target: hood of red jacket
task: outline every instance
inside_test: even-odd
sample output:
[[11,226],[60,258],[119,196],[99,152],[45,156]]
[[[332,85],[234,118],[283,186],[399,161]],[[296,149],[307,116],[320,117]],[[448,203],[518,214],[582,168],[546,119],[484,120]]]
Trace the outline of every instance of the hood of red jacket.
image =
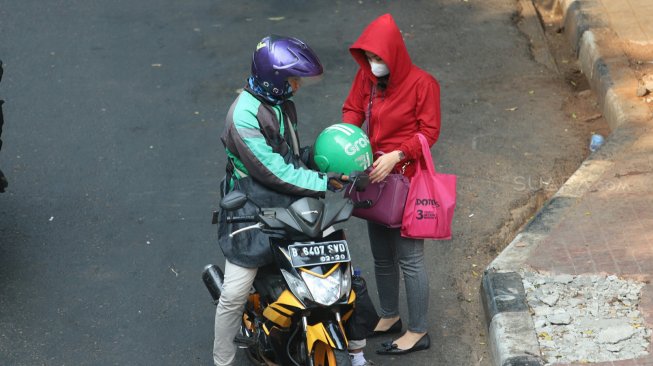
[[393,18],[390,14],[384,14],[376,19],[367,26],[359,37],[349,49],[353,57],[358,63],[363,71],[371,78],[376,78],[371,72],[369,63],[363,51],[372,52],[379,56],[386,64],[390,71],[389,86],[392,85],[393,80],[400,81],[404,79],[410,71],[412,66],[412,62],[407,50],[401,33]]

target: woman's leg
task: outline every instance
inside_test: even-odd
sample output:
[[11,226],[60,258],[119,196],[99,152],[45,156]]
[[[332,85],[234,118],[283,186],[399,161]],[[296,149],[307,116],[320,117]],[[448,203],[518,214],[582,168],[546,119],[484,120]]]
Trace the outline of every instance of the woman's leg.
[[222,292],[216,309],[215,324],[215,333],[213,353],[214,363],[217,366],[221,366],[232,365],[236,354],[236,349],[233,341],[237,333],[240,326],[245,303],[257,272],[257,268],[244,268],[226,261],[225,268],[225,275]]
[[398,304],[399,290],[399,275],[395,244],[393,240],[392,230],[380,225],[368,222],[368,232],[372,254],[374,258],[375,268],[375,277],[380,303],[381,318],[395,318],[399,316]]
[[[408,239],[400,236],[400,232],[398,229],[394,238],[397,246],[397,255],[400,267],[404,276],[409,314],[409,319],[408,330],[400,337],[392,342],[399,350],[405,350],[413,348],[427,333],[428,319],[428,308],[429,290],[428,277],[424,265],[423,244],[423,240]],[[429,347],[428,338],[426,338],[426,345],[422,343],[419,349],[425,349]]]
[[428,324],[429,285],[428,275],[424,263],[424,240],[420,239],[412,239],[401,237],[398,229],[395,237],[397,249],[397,255],[400,267],[404,276],[409,316],[408,330],[414,333],[423,333],[427,332]]

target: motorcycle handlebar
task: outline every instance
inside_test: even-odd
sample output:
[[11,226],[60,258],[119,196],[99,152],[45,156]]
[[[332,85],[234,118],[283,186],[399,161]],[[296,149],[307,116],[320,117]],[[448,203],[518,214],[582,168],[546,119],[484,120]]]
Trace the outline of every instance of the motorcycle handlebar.
[[226,221],[228,223],[247,223],[256,222],[257,220],[257,216],[255,215],[243,215],[241,216],[227,216]]

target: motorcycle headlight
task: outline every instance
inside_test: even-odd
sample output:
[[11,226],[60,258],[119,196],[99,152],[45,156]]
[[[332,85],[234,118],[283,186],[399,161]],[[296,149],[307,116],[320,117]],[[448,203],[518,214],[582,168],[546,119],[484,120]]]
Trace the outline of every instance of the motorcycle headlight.
[[324,278],[315,276],[306,272],[301,272],[301,275],[305,282],[313,297],[313,300],[318,303],[323,305],[328,306],[336,302],[340,299],[343,286],[343,277],[348,277],[342,275],[342,270],[336,270],[330,275]]
[[303,302],[305,298],[313,301],[313,298],[307,286],[301,279],[296,277],[285,270],[281,268],[281,272],[285,279],[288,284],[291,291],[299,300]]

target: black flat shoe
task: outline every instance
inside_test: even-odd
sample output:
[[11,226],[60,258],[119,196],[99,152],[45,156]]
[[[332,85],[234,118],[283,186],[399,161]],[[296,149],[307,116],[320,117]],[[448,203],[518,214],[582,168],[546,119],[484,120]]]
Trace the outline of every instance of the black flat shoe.
[[399,333],[402,329],[402,322],[400,317],[389,329],[382,331],[373,331],[373,333],[370,337],[370,338],[388,334]]
[[399,349],[397,345],[392,342],[394,341],[385,342],[381,344],[382,348],[377,350],[376,353],[380,355],[401,355],[409,353],[428,349],[430,346],[430,338],[428,334],[423,335],[419,341],[414,344],[414,346],[408,349]]

